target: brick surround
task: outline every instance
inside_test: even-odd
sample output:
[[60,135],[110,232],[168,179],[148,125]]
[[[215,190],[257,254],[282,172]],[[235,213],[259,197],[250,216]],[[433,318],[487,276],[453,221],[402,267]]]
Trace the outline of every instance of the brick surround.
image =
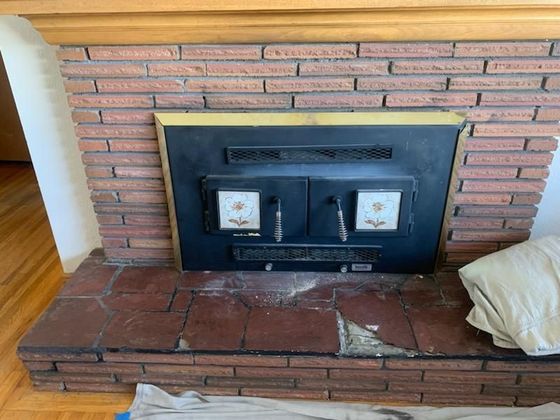
[[560,133],[560,42],[469,42],[326,44],[116,46],[62,47],[57,50],[73,115],[106,255],[111,259],[171,260],[172,253],[162,173],[153,120],[153,112],[267,111],[271,112],[343,110],[393,111],[414,110],[452,110],[466,112],[472,125],[465,147],[446,250],[446,267],[453,269],[484,255],[528,238],[557,141],[553,138]]

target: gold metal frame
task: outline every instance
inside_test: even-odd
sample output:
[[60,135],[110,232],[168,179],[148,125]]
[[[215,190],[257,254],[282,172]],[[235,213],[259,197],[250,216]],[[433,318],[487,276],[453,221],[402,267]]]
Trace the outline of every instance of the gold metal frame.
[[337,125],[448,125],[460,124],[465,119],[464,115],[454,112],[330,112],[308,113],[293,113],[289,112],[279,113],[155,113],[156,122],[164,126],[266,126]]
[[462,130],[459,135],[453,163],[444,215],[441,231],[440,241],[438,249],[438,254],[435,266],[435,273],[440,272],[445,260],[445,250],[449,228],[449,224],[450,220],[453,215],[454,199],[457,187],[458,173],[458,169],[462,164],[465,142],[471,130],[471,125],[467,124]]
[[171,232],[175,263],[176,268],[180,271],[182,271],[182,262],[180,240],[178,230],[178,225],[176,215],[175,203],[170,170],[169,159],[167,151],[167,143],[165,135],[164,125],[158,120],[158,114],[155,114],[156,128],[160,153],[166,194]]
[[[176,213],[165,133],[165,126],[293,126],[316,125],[328,126],[333,125],[453,125],[461,124],[465,119],[464,114],[452,112],[333,112],[331,113],[155,113],[155,119],[167,198],[175,263],[178,270],[182,271],[181,251]],[[452,210],[457,177],[457,170],[460,165],[463,152],[463,144],[468,133],[467,126],[460,134],[455,154],[442,228],[436,264],[436,271],[440,266],[443,260],[448,229],[448,224]]]

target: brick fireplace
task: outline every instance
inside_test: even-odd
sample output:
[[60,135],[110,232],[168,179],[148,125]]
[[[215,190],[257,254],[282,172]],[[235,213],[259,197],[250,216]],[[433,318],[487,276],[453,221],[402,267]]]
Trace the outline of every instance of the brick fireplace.
[[527,42],[455,42],[221,45],[116,46],[62,47],[57,51],[71,106],[104,248],[108,258],[117,260],[168,261],[173,258],[163,181],[154,125],[154,112],[264,111],[269,112],[311,111],[464,111],[471,126],[461,167],[446,247],[445,266],[454,269],[481,256],[528,238],[552,157],[560,130],[556,121],[559,117],[560,45],[554,42],[531,41]]
[[[29,19],[56,48],[104,249],[94,251],[75,272],[48,309],[20,343],[18,351],[37,390],[131,392],[136,382],[152,382],[171,392],[193,389],[207,394],[431,404],[532,405],[560,399],[559,357],[531,358],[518,351],[493,347],[490,336],[471,327],[464,319],[471,305],[455,269],[477,258],[528,238],[560,132],[560,41],[542,41],[559,37],[552,9],[510,10],[511,6],[489,10],[473,6],[473,15],[495,16],[496,25],[464,23],[464,9],[447,6],[449,14],[443,17],[431,10],[359,10],[355,4],[337,13],[331,4],[316,13],[304,8],[289,14],[273,9],[259,16],[237,10],[176,11],[174,3],[161,2],[162,15],[148,16],[154,6],[140,2],[130,5],[135,21],[94,2],[77,10],[43,12],[29,9]],[[179,272],[172,267],[174,257],[167,199],[153,113],[271,112],[455,112],[467,116],[467,134],[452,192],[451,217],[447,220],[442,269],[433,275],[367,273],[257,272]],[[280,30],[275,18],[288,20],[294,31]],[[517,37],[534,41],[512,41],[511,26],[519,30]],[[393,19],[402,12],[402,22]]]

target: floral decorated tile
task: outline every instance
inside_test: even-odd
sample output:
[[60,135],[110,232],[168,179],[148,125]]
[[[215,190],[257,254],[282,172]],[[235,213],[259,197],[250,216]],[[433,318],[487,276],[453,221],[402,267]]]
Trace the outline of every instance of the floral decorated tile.
[[260,192],[254,191],[219,191],[217,193],[217,197],[219,213],[219,226],[221,230],[260,230]]
[[356,223],[356,231],[362,231],[387,230],[398,230],[400,207],[402,192],[400,191],[368,190],[370,191],[358,191],[357,196]]

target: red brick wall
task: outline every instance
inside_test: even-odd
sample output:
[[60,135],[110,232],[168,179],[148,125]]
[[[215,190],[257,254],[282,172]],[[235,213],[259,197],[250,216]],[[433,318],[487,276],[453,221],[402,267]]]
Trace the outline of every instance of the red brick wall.
[[528,238],[552,157],[557,144],[553,136],[560,135],[560,42],[541,42],[304,44],[189,46],[62,47],[58,53],[87,173],[106,253],[109,257],[131,259],[172,259],[172,254],[165,196],[153,119],[154,111],[231,111],[258,110],[300,111],[359,110],[363,111],[446,110],[466,111],[473,128],[466,142],[450,229],[446,260],[450,267],[461,265],[485,254]]

